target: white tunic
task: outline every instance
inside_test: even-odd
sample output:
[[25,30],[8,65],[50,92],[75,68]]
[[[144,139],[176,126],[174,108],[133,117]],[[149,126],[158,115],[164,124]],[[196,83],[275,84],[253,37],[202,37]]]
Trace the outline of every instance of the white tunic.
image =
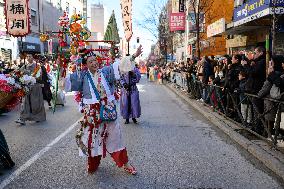
[[[107,136],[105,140],[106,149],[108,153],[111,153],[123,150],[125,147],[123,143],[122,137],[122,133],[119,121],[117,119],[116,121],[108,122],[106,124],[106,128],[105,132],[107,133]],[[92,140],[92,146],[91,155],[92,157],[96,156],[103,155],[103,137],[102,137],[104,129],[104,125],[105,123],[104,122],[100,124],[97,135],[95,134],[96,130],[95,128],[93,129]],[[81,139],[81,140],[86,147],[88,147],[89,136],[91,131],[89,131],[89,126],[88,126],[84,128],[83,129],[83,135]],[[92,99],[83,99],[84,104],[93,104],[98,102],[98,100],[95,95],[92,87],[90,81],[89,84],[92,96]],[[105,89],[103,82],[106,81],[102,77],[102,82],[100,88],[105,91],[104,94],[108,96],[108,102],[110,100],[109,99],[113,99],[113,95],[111,95],[107,94],[109,89]],[[92,78],[95,85],[96,86],[98,86],[98,76],[97,74],[93,75],[92,73]],[[80,148],[79,149],[79,155],[82,156],[87,156],[87,154],[84,154]],[[89,118],[90,121],[93,118]]]

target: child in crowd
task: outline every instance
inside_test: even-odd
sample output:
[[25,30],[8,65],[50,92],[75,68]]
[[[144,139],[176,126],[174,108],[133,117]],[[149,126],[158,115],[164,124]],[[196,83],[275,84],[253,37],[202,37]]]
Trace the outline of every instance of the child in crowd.
[[215,78],[214,79],[214,75],[213,75],[209,76],[209,78],[208,85],[210,89],[209,93],[210,95],[210,100],[211,106],[215,108],[215,106],[216,108],[218,104],[215,92],[215,87],[213,85],[215,84],[213,83]]
[[239,96],[241,104],[241,113],[243,118],[248,124],[251,123],[252,119],[252,113],[250,104],[248,102],[247,98],[245,96],[246,89],[247,77],[247,73],[243,71],[240,71],[239,76],[238,75],[240,83],[239,84],[239,89],[238,87],[237,91],[239,94]]

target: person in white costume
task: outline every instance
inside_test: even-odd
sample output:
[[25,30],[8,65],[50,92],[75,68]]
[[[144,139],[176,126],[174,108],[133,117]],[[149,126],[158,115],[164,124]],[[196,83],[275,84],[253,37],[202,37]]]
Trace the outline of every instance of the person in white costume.
[[116,101],[115,86],[115,75],[113,66],[108,66],[102,67],[101,54],[85,49],[82,52],[82,63],[87,66],[87,70],[75,73],[70,76],[71,84],[71,91],[79,91],[79,92],[76,98],[81,106],[82,113],[84,113],[84,118],[81,123],[81,127],[76,136],[79,149],[79,155],[88,158],[88,172],[93,173],[96,171],[100,163],[102,157],[104,158],[108,152],[109,153],[118,167],[123,167],[125,171],[133,175],[136,175],[136,169],[128,163],[128,158],[127,151],[122,140],[122,133],[119,122],[116,119],[117,114],[113,112],[110,113],[114,118],[110,121],[103,121],[103,117],[101,113],[101,106],[115,107]]

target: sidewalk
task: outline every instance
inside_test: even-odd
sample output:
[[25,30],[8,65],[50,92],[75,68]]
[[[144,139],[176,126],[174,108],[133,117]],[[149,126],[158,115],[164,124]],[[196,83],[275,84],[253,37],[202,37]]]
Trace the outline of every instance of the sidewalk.
[[265,141],[255,138],[249,139],[240,134],[243,129],[235,123],[227,119],[223,116],[213,111],[208,107],[197,101],[193,99],[190,99],[187,93],[178,88],[173,84],[165,84],[165,86],[171,90],[177,95],[187,102],[213,123],[215,125],[246,150],[281,178],[284,180],[284,154],[271,148]]

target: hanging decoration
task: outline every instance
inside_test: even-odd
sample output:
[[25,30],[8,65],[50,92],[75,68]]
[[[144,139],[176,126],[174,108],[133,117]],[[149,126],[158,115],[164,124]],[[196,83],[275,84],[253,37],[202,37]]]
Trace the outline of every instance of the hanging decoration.
[[67,46],[67,36],[66,36],[68,32],[69,24],[69,20],[68,16],[66,12],[64,12],[63,16],[59,17],[58,24],[58,25],[60,28],[58,33],[59,45],[60,47],[64,47]]
[[91,32],[88,29],[86,25],[86,19],[84,18],[79,14],[73,14],[71,17],[69,28],[69,35],[71,39],[70,49],[70,53],[73,55],[77,55],[78,53],[78,49],[83,48],[87,45],[85,41],[91,36]]

